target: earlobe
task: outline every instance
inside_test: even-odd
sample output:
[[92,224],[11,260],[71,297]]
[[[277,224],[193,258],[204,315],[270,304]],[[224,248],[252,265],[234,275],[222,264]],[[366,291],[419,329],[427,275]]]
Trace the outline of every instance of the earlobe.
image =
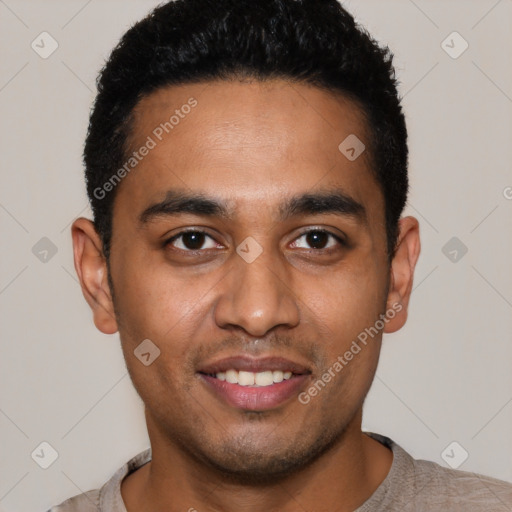
[[102,333],[111,334],[117,332],[118,328],[115,317],[111,291],[108,281],[107,266],[102,250],[102,244],[93,224],[89,219],[79,218],[73,222],[71,229],[72,234],[75,268],[79,279],[83,294],[92,311],[95,325]]
[[397,249],[391,264],[390,281],[387,302],[387,311],[393,310],[393,316],[389,315],[383,332],[391,333],[400,329],[406,323],[409,302],[413,284],[414,272],[421,248],[419,232],[419,224],[416,218],[409,216],[399,220],[399,233]]

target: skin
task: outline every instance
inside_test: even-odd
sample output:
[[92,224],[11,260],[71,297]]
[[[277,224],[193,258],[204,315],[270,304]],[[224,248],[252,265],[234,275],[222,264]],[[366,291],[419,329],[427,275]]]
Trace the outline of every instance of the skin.
[[[126,364],[135,387],[144,402],[153,460],[123,480],[121,490],[127,510],[268,511],[352,511],[367,500],[388,474],[393,452],[361,432],[362,405],[376,371],[383,332],[391,333],[404,326],[420,246],[418,221],[411,216],[400,219],[399,245],[390,266],[387,258],[383,195],[370,170],[367,152],[351,163],[337,148],[349,134],[355,134],[364,142],[367,130],[357,106],[342,96],[306,85],[277,80],[269,82],[212,82],[160,89],[138,102],[131,141],[134,149],[141,146],[154,129],[193,95],[199,103],[119,184],[114,205],[110,270],[114,290],[110,289],[101,243],[90,220],[79,218],[72,225],[75,265],[85,297],[93,311],[95,326],[105,334],[119,332]],[[196,372],[202,363],[230,355],[279,356],[301,363],[311,370],[302,392],[323,375],[364,329],[374,325],[380,314],[399,304],[403,307],[367,345],[305,406],[294,397],[270,411],[252,412],[230,406],[210,391]],[[366,222],[338,213],[303,214],[280,220],[279,206],[292,195],[340,189],[366,208]],[[137,218],[145,209],[163,199],[168,189],[204,194],[227,202],[232,209],[230,219],[187,213],[157,217],[142,225]],[[186,253],[183,237],[166,246],[164,242],[186,228],[197,228],[208,232],[202,252]],[[162,353],[150,366],[144,366],[132,353],[144,338],[152,340]],[[236,253],[236,247],[250,235],[264,250],[256,260],[249,264]],[[312,227],[346,238],[348,247],[328,236],[325,249],[314,247],[303,232]]]

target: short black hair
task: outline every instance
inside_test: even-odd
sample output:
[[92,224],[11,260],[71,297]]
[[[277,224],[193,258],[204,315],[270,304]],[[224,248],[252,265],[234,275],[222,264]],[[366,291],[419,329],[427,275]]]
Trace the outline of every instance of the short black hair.
[[407,131],[398,93],[392,53],[387,46],[380,46],[336,0],[174,0],[158,6],[146,17],[131,27],[122,37],[98,76],[97,85],[98,92],[91,113],[84,151],[84,159],[87,190],[94,216],[94,224],[103,244],[103,251],[108,263],[112,233],[112,215],[116,186],[106,193],[103,186],[126,162],[134,108],[142,98],[163,87],[191,83],[248,78],[259,80],[280,79],[311,84],[327,90],[344,94],[361,108],[369,131],[367,148],[372,161],[371,170],[384,195],[388,258],[390,262],[394,254],[398,238],[398,221],[406,203],[408,190],[408,162]]

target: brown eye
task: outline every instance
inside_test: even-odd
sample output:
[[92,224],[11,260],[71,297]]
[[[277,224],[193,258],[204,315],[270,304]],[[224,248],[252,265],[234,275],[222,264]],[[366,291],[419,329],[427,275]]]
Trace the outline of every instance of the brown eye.
[[167,241],[165,245],[172,245],[174,248],[185,251],[198,251],[198,250],[214,248],[217,246],[216,242],[207,233],[200,231],[186,231],[176,235]]
[[328,243],[329,239],[329,234],[324,232],[316,231],[311,231],[306,236],[306,241],[309,245],[315,249],[321,249],[325,248]]
[[[329,231],[317,229],[308,231],[300,236],[294,241],[293,246],[298,248],[319,250],[318,251],[334,248],[337,245],[344,245],[343,240]],[[299,242],[302,238],[303,242]]]

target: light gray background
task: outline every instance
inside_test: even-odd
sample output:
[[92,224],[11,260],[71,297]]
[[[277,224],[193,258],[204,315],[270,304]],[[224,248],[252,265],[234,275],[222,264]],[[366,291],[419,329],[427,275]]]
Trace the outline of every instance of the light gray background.
[[[410,135],[410,168],[412,192],[406,212],[420,219],[423,250],[417,268],[408,324],[398,333],[386,336],[377,376],[365,406],[364,428],[392,437],[415,456],[447,465],[440,454],[454,440],[470,454],[460,468],[512,481],[512,199],[512,136],[512,1],[351,0],[344,3],[375,36],[394,50]],[[106,336],[96,331],[73,269],[70,224],[75,217],[89,214],[82,173],[81,154],[97,72],[122,33],[155,5],[153,0],[122,1],[78,0],[44,1],[0,0],[0,31],[4,45],[0,62],[1,150],[0,218],[2,233],[2,267],[0,277],[1,326],[0,425],[2,451],[0,459],[0,509],[22,512],[42,511],[72,495],[100,486],[129,458],[149,446],[141,404],[127,375],[117,335]],[[41,469],[30,456],[43,440],[51,444],[60,456],[47,470]],[[42,59],[30,46],[43,30],[49,32],[60,46],[48,59]],[[440,45],[455,30],[470,44],[467,51],[453,60]],[[441,250],[454,235],[468,247],[468,253],[454,264]],[[59,251],[44,264],[31,249],[43,237],[48,237]]]

